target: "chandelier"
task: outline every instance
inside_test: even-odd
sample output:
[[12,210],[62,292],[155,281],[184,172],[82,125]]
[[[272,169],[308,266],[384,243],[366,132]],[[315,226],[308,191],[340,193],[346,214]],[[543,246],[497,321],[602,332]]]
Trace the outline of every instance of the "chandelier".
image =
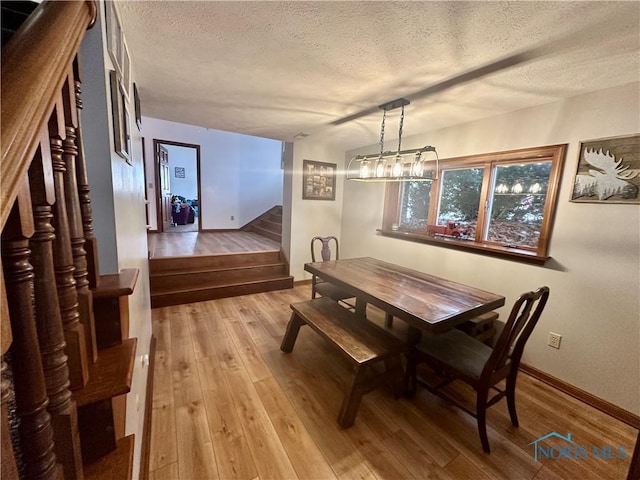
[[[404,118],[404,108],[411,102],[403,97],[378,106],[383,110],[383,116],[380,133],[380,151],[378,155],[358,155],[351,158],[347,167],[346,178],[350,180],[370,182],[411,181],[432,181],[437,179],[438,165],[439,160],[435,147],[429,146],[407,150],[401,150],[401,146]],[[384,151],[384,139],[387,110],[401,108],[398,139],[398,148],[396,152]],[[435,159],[435,170],[430,162]]]

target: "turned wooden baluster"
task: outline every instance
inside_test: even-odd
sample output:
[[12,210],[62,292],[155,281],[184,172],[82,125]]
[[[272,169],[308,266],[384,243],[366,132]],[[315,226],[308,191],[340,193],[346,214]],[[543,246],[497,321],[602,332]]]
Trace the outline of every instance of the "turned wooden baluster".
[[4,281],[4,277],[0,264],[0,313],[1,317],[0,340],[1,349],[0,362],[0,417],[1,445],[0,452],[1,456],[0,461],[0,480],[18,479],[18,469],[12,442],[9,421],[8,401],[11,393],[11,384],[6,375],[7,367],[4,356],[11,344],[12,338],[9,315],[7,307],[7,299]]
[[2,480],[17,479],[18,475],[17,467],[9,428],[8,411],[7,401],[9,397],[10,382],[5,379],[5,371],[7,367],[3,357],[0,361],[0,372],[1,376],[0,385],[0,408],[2,417],[1,420],[1,434],[2,448],[0,449],[1,455],[1,466],[0,471]]
[[84,327],[88,358],[91,363],[95,362],[98,356],[94,318],[92,293],[89,287],[86,252],[84,248],[85,242],[76,174],[76,159],[78,155],[78,149],[76,145],[76,133],[78,129],[77,109],[75,101],[75,83],[71,71],[63,87],[63,100],[66,128],[66,136],[63,142],[63,157],[65,165],[64,177],[66,205],[74,268],[74,278],[76,282],[80,319]]
[[71,391],[82,388],[88,380],[88,361],[86,347],[86,337],[80,319],[72,250],[67,215],[64,178],[65,164],[63,157],[64,118],[62,106],[58,104],[55,108],[49,123],[50,144],[55,192],[55,200],[52,224],[55,231],[55,238],[53,242],[54,261],[57,289],[63,327],[67,346],[65,351],[68,357],[69,378]]
[[94,290],[99,282],[99,269],[97,240],[94,235],[89,183],[82,138],[82,127],[81,111],[83,108],[83,104],[81,96],[81,79],[79,71],[79,60],[77,57],[74,63],[75,91],[75,96],[77,111],[77,123],[79,127],[76,132],[76,144],[78,149],[78,153],[76,157],[76,173],[77,183],[85,242],[84,246],[86,253],[89,287]]
[[77,411],[69,389],[69,372],[67,364],[67,357],[64,352],[66,346],[56,287],[52,244],[55,236],[51,221],[53,217],[51,204],[56,200],[52,180],[53,174],[48,135],[48,130],[44,129],[41,139],[40,148],[32,162],[29,172],[29,178],[33,210],[35,233],[30,239],[31,257],[35,277],[34,288],[36,323],[47,392],[49,399],[48,410],[52,417],[56,455],[64,470],[64,477],[68,479],[79,479],[83,477],[82,461],[77,421]]
[[63,479],[62,467],[56,461],[51,419],[47,409],[48,402],[39,348],[33,308],[33,268],[29,262],[29,238],[33,233],[33,223],[28,184],[25,177],[25,185],[21,190],[2,233],[2,255],[7,297],[7,301],[13,335],[12,352],[17,412],[20,419],[19,433],[27,477],[37,479]]

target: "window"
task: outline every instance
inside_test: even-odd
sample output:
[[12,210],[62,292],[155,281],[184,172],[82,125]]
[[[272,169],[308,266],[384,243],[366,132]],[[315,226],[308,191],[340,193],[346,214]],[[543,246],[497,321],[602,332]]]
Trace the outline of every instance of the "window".
[[387,184],[383,225],[379,232],[396,237],[509,256],[541,263],[546,261],[562,165],[566,149],[565,145],[551,146],[442,160],[434,182],[406,182]]

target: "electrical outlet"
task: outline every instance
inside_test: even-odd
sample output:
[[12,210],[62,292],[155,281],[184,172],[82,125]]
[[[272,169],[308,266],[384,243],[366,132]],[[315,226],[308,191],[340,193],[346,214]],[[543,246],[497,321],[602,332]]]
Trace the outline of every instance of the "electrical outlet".
[[235,218],[233,215],[229,217],[231,218],[230,219],[233,221]]
[[549,332],[548,341],[548,345],[551,347],[558,349],[560,348],[561,341],[562,335],[553,332]]

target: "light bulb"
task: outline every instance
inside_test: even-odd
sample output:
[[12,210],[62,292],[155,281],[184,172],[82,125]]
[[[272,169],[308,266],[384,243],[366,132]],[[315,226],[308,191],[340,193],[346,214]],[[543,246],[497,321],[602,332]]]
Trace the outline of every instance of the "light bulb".
[[379,178],[384,176],[384,162],[381,157],[380,159],[378,159],[376,167],[376,177],[380,177]]
[[369,178],[370,174],[369,167],[369,161],[365,160],[363,160],[361,164],[360,171],[360,178]]
[[396,161],[392,169],[392,176],[395,177],[401,177],[403,173],[403,165],[400,161],[400,157],[396,157]]
[[420,152],[418,152],[415,158],[412,168],[412,174],[413,176],[422,177],[424,172],[423,164],[421,160],[421,156]]

